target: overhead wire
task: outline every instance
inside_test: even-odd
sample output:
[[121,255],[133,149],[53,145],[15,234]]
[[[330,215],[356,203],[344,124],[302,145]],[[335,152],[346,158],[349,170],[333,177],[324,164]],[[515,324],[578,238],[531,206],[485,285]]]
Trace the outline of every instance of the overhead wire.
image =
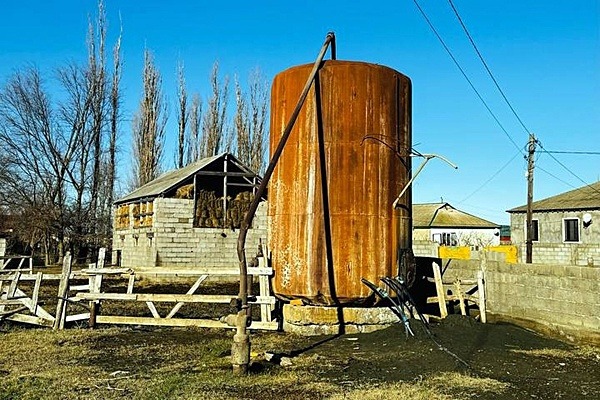
[[581,178],[570,169],[553,155],[552,153],[548,153],[541,143],[539,141],[538,144],[545,154],[546,153],[555,161],[573,176],[581,182],[587,187],[600,194],[600,191],[592,186]]
[[[470,33],[452,0],[447,0],[464,32],[476,53],[478,57],[503,99],[527,134],[531,132],[525,124],[507,97],[478,48],[471,34]],[[598,191],[591,186],[555,157],[551,153],[577,154],[591,154],[600,155],[600,152],[547,152],[539,140],[535,140],[544,151],[550,155],[552,159],[560,165],[572,175],[586,186],[591,188],[595,191]],[[566,182],[538,166],[538,168],[555,178],[564,183]],[[572,187],[574,185],[567,184]]]
[[517,156],[521,154],[520,150],[519,152],[515,153],[506,163],[484,182],[477,188],[467,196],[458,202],[458,204],[460,204],[464,202],[470,198],[475,194],[478,192],[490,182],[506,168]]
[[548,175],[561,182],[570,187],[574,189],[578,188],[577,187],[566,181],[560,178],[546,170],[538,165],[537,164],[536,168],[542,171]]
[[435,27],[417,0],[413,0],[415,5],[441,44],[463,76],[491,116],[517,150],[519,150],[524,155],[522,148],[516,142],[508,132],[482,96],[476,88],[464,70]]
[[508,106],[527,134],[531,132],[526,126],[508,99],[488,65],[483,57],[470,33],[467,28],[460,15],[452,0],[448,0],[449,3],[462,28],[483,65],[485,69]]
[[554,151],[546,150],[545,153],[552,154],[564,154],[583,155],[600,155],[600,152],[586,151]]

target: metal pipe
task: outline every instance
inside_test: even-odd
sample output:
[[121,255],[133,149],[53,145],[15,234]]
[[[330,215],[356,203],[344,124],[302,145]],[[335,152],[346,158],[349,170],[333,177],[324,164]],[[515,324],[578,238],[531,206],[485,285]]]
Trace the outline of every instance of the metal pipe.
[[[457,166],[444,157],[439,155],[433,154],[418,154],[419,157],[423,157],[424,159],[423,163],[419,167],[416,172],[411,178],[407,184],[406,184],[393,203],[392,207],[395,208],[402,197],[406,191],[411,185],[416,178],[420,173],[428,162],[433,158],[438,158],[445,162],[453,168],[458,170],[458,166]],[[411,156],[415,156],[412,153]]]
[[[247,263],[244,249],[248,230],[256,213],[260,200],[264,193],[282,152],[315,78],[330,44],[332,48],[332,58],[335,58],[334,50],[335,46],[335,35],[331,31],[327,35],[295,108],[292,113],[257,191],[242,224],[237,243],[237,251],[240,269],[240,288],[238,297],[240,306],[236,325],[237,329],[232,349],[233,373],[246,374],[249,361],[250,346],[249,337],[246,332],[249,318],[246,312],[248,305]],[[240,351],[243,356],[237,356]]]

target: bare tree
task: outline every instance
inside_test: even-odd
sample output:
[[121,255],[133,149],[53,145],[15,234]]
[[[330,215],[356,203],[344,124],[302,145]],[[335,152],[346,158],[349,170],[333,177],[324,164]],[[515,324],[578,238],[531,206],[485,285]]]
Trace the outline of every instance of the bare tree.
[[211,82],[212,94],[208,101],[208,108],[203,116],[202,127],[202,138],[201,157],[209,157],[217,154],[223,149],[224,137],[226,133],[225,127],[227,106],[228,88],[228,79],[226,76],[224,82],[219,82],[218,75],[218,62],[214,62],[213,69],[211,75]]
[[[46,244],[52,235],[62,242],[64,238],[64,231],[68,174],[69,166],[78,148],[78,139],[68,130],[61,129],[57,115],[52,108],[50,99],[38,70],[34,66],[14,73],[0,92],[0,146],[8,157],[4,158],[6,171],[0,184],[2,201],[16,215],[38,216],[24,236],[28,236],[31,247],[44,236]],[[46,259],[49,263],[49,248],[45,246]]]
[[122,61],[120,55],[122,28],[113,50],[113,71],[110,92],[110,133],[108,153],[106,188],[107,186],[106,204],[105,206],[108,211],[106,230],[107,236],[112,230],[112,205],[114,201],[115,186],[117,145],[118,127],[120,116],[121,97],[120,88],[120,83],[122,71]]
[[187,159],[186,164],[194,162],[200,159],[202,154],[206,151],[201,147],[205,144],[201,140],[200,134],[202,113],[202,103],[199,95],[196,93],[192,98],[192,102],[189,108],[189,122],[187,134],[188,147],[187,148]]
[[266,127],[268,103],[268,91],[266,82],[262,77],[258,69],[251,73],[248,83],[249,101],[238,80],[235,81],[236,103],[236,112],[234,118],[234,122],[237,145],[237,153],[240,160],[245,163],[254,171],[258,173],[263,172],[265,164],[265,155],[267,138],[268,132]]
[[120,40],[115,47],[115,69],[110,97],[108,93],[109,77],[105,65],[106,22],[103,1],[98,3],[98,16],[94,24],[90,20],[87,39],[88,59],[85,65],[71,63],[57,69],[58,88],[62,91],[59,102],[52,99],[37,68],[31,67],[15,72],[0,90],[0,145],[3,167],[0,176],[0,206],[18,218],[19,235],[31,249],[39,243],[43,246],[47,263],[58,261],[53,255],[60,257],[67,245],[77,254],[80,248],[86,253],[90,245],[98,245],[100,239],[105,238],[110,229],[110,212],[113,194],[116,158],[116,134],[118,115],[120,68],[119,50]]
[[187,100],[188,98],[186,88],[183,62],[179,62],[177,68],[178,90],[177,94],[178,98],[178,140],[177,167],[181,169],[184,165],[184,161],[186,150],[186,128],[188,120],[189,112],[187,104]]
[[132,187],[137,188],[155,179],[160,174],[160,165],[163,157],[165,128],[167,117],[166,103],[162,93],[162,80],[159,72],[154,64],[152,55],[149,50],[145,50],[144,57],[143,84],[143,95],[137,112],[134,118],[132,127],[134,161],[132,179]]
[[107,102],[106,58],[105,53],[106,27],[106,19],[103,1],[98,1],[98,13],[95,29],[91,19],[89,23],[88,34],[88,95],[90,99],[91,123],[91,134],[93,141],[93,169],[91,191],[91,210],[90,214],[92,226],[95,226],[96,220],[98,216],[98,195],[100,186],[103,179],[101,175],[103,129],[106,118]]

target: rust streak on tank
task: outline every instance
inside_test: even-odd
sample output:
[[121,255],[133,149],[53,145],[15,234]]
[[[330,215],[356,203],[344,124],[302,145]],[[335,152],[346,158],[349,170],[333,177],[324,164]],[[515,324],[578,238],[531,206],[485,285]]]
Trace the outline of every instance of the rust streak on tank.
[[[369,63],[331,60],[325,62],[319,73],[320,106],[313,86],[274,173],[269,195],[269,244],[273,253],[274,291],[279,297],[304,299],[307,303],[329,305],[338,300],[342,304],[358,304],[368,298],[371,292],[360,282],[361,277],[377,282],[379,277],[396,275],[397,248],[411,248],[411,190],[407,191],[396,210],[392,209],[392,202],[410,178],[411,118],[411,84],[409,78],[390,68]],[[291,106],[301,91],[312,65],[301,65],[282,72],[274,78],[271,99],[271,151],[278,141],[280,133],[291,112]],[[322,126],[331,228],[331,248],[332,268],[328,268],[318,138],[317,120],[322,121]],[[330,278],[335,282],[335,297],[330,288]],[[369,134],[381,140],[363,140]]]

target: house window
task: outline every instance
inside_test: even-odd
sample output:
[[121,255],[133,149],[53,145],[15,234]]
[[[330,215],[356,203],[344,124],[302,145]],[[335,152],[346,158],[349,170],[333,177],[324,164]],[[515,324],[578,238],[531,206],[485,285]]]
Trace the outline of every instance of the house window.
[[445,233],[436,233],[431,236],[433,240],[441,245],[446,246],[457,246],[458,244],[458,238],[456,233],[449,233],[443,232]]
[[579,242],[579,218],[569,218],[567,219],[563,219],[564,242]]
[[[536,219],[532,219],[532,241],[534,242],[538,242],[539,240],[539,221]],[[528,237],[527,234],[527,223],[525,220],[525,239],[526,241]]]

